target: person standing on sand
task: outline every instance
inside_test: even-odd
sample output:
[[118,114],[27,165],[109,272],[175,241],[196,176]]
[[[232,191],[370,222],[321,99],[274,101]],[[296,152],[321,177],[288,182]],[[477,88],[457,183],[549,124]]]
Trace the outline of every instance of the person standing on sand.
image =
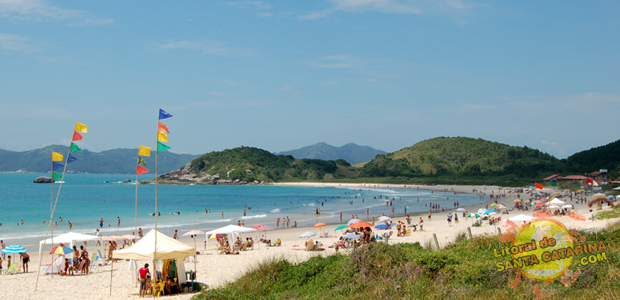
[[276,222],[277,226],[277,229],[279,229],[280,225],[280,218],[278,217]]
[[431,220],[431,212],[429,209],[428,220]]
[[342,212],[340,212],[340,224],[342,224]]
[[146,293],[147,287],[146,280],[147,282],[147,275],[150,275],[149,266],[147,262],[142,269],[139,270],[140,278],[140,284],[139,297],[144,297]]
[[28,263],[30,260],[30,256],[26,253],[20,253],[20,256],[22,260],[24,269],[24,273],[28,273]]
[[[4,249],[6,246],[3,240],[0,240],[0,244],[1,246],[0,250]],[[3,251],[2,253],[2,257],[6,257],[6,255]]]

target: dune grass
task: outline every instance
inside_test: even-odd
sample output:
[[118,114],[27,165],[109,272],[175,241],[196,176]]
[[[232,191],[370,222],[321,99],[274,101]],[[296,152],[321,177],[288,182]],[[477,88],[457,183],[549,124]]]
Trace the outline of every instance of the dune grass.
[[346,255],[338,254],[326,257],[319,256],[298,264],[292,264],[283,259],[264,263],[235,281],[220,288],[201,292],[192,299],[454,299],[534,299],[534,285],[547,293],[547,299],[620,299],[620,221],[597,233],[583,233],[587,241],[603,241],[608,247],[607,260],[585,266],[579,266],[574,262],[570,269],[574,271],[579,268],[582,273],[569,289],[565,287],[557,280],[547,285],[542,282],[523,278],[513,292],[506,277],[516,278],[516,271],[498,272],[494,264],[500,260],[493,257],[493,249],[508,244],[500,241],[498,236],[482,236],[469,240],[463,235],[459,236],[456,242],[438,251],[427,250],[418,243],[389,245],[382,243],[375,243]]

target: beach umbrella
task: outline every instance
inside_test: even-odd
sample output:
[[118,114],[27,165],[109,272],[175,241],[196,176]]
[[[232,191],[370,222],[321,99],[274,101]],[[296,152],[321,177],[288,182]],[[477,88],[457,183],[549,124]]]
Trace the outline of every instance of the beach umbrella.
[[487,210],[484,208],[480,208],[477,213],[480,214],[484,214]]
[[460,212],[464,212],[467,211],[463,208],[459,208],[455,211]]
[[519,204],[523,202],[520,200],[514,200],[515,205],[516,204]]
[[346,235],[343,237],[346,239],[359,239],[361,238],[357,235],[353,233],[350,233]]
[[359,221],[361,222],[358,222],[350,226],[352,228],[357,228],[368,227],[372,227],[373,225],[369,223],[363,221]]
[[390,221],[391,219],[390,217],[386,216],[382,216],[378,218],[378,221],[381,222]]
[[380,225],[376,225],[375,228],[381,230],[391,229],[390,228],[390,226],[383,224],[378,224]]
[[499,204],[493,203],[489,206],[492,207],[494,207],[498,205]]
[[490,210],[486,211],[483,215],[493,215],[497,213],[495,210]]
[[528,222],[532,221],[536,218],[534,217],[521,214],[514,217],[509,218],[506,220],[509,220],[513,222],[523,221]]
[[340,230],[344,229],[348,227],[347,225],[340,225],[342,226],[338,226],[334,231]]
[[136,236],[131,234],[126,234],[128,235],[124,235],[123,234],[122,239],[130,240],[132,240],[136,239]]
[[226,234],[221,234],[217,233],[219,234],[211,234],[209,237],[209,239],[219,239],[224,237],[228,235]]
[[601,196],[599,197],[605,197],[605,194],[601,193],[597,193],[592,196],[597,197]]
[[316,223],[314,226],[315,228],[320,227],[326,226],[326,224],[324,223]]
[[104,236],[101,238],[105,241],[116,241],[121,240],[124,238],[121,236],[116,235],[112,236]]
[[59,254],[64,255],[70,253],[74,252],[73,251],[72,249],[67,247],[57,246],[58,247],[54,247],[49,254]]
[[267,226],[263,224],[258,224],[260,225],[255,225],[251,228],[256,229],[259,231],[265,231],[265,238],[266,236],[266,231],[270,231],[274,229],[273,228],[269,226]]
[[0,252],[8,254],[15,254],[24,253],[28,252],[25,248],[19,245],[10,245],[1,250]]
[[502,209],[507,207],[503,204],[499,204],[498,207],[498,208],[502,208]]
[[[204,232],[199,230],[193,230],[183,234],[182,236],[190,236],[193,238],[194,242],[194,271],[195,273],[197,269],[196,266],[196,254],[195,256],[196,250],[196,244],[195,237],[200,234],[200,235],[204,234]],[[193,278],[192,281],[193,283]]]
[[347,225],[348,223],[349,226],[356,223],[361,222],[361,220],[359,219],[351,219],[352,220],[348,221]]
[[480,214],[475,213],[477,214],[471,213],[466,217],[472,217],[479,218],[480,216]]
[[316,233],[315,232],[307,231],[303,233],[298,237],[301,238],[309,238],[316,235]]

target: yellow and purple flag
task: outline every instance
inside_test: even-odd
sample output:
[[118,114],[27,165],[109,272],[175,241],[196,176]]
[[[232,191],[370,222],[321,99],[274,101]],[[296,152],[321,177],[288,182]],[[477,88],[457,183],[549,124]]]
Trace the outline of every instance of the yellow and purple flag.
[[138,154],[139,156],[143,156],[150,157],[151,148],[149,147],[140,146],[139,148],[139,152]]
[[78,132],[83,133],[87,133],[87,126],[78,122],[76,122],[75,131]]

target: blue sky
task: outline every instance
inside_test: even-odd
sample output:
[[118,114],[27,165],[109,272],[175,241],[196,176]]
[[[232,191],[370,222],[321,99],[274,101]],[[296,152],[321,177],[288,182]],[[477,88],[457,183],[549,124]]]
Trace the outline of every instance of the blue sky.
[[437,136],[466,136],[539,149],[561,158],[620,139],[620,1],[412,1],[406,0],[226,1],[90,1],[0,0],[0,125],[3,129],[0,148],[22,151],[54,144],[68,144],[76,121],[90,126],[81,145],[93,151],[155,145],[158,107],[175,116],[165,121],[171,131],[169,144],[175,152],[198,154],[241,146],[253,146],[276,152],[294,149],[322,141],[338,146],[351,142],[391,152]]

